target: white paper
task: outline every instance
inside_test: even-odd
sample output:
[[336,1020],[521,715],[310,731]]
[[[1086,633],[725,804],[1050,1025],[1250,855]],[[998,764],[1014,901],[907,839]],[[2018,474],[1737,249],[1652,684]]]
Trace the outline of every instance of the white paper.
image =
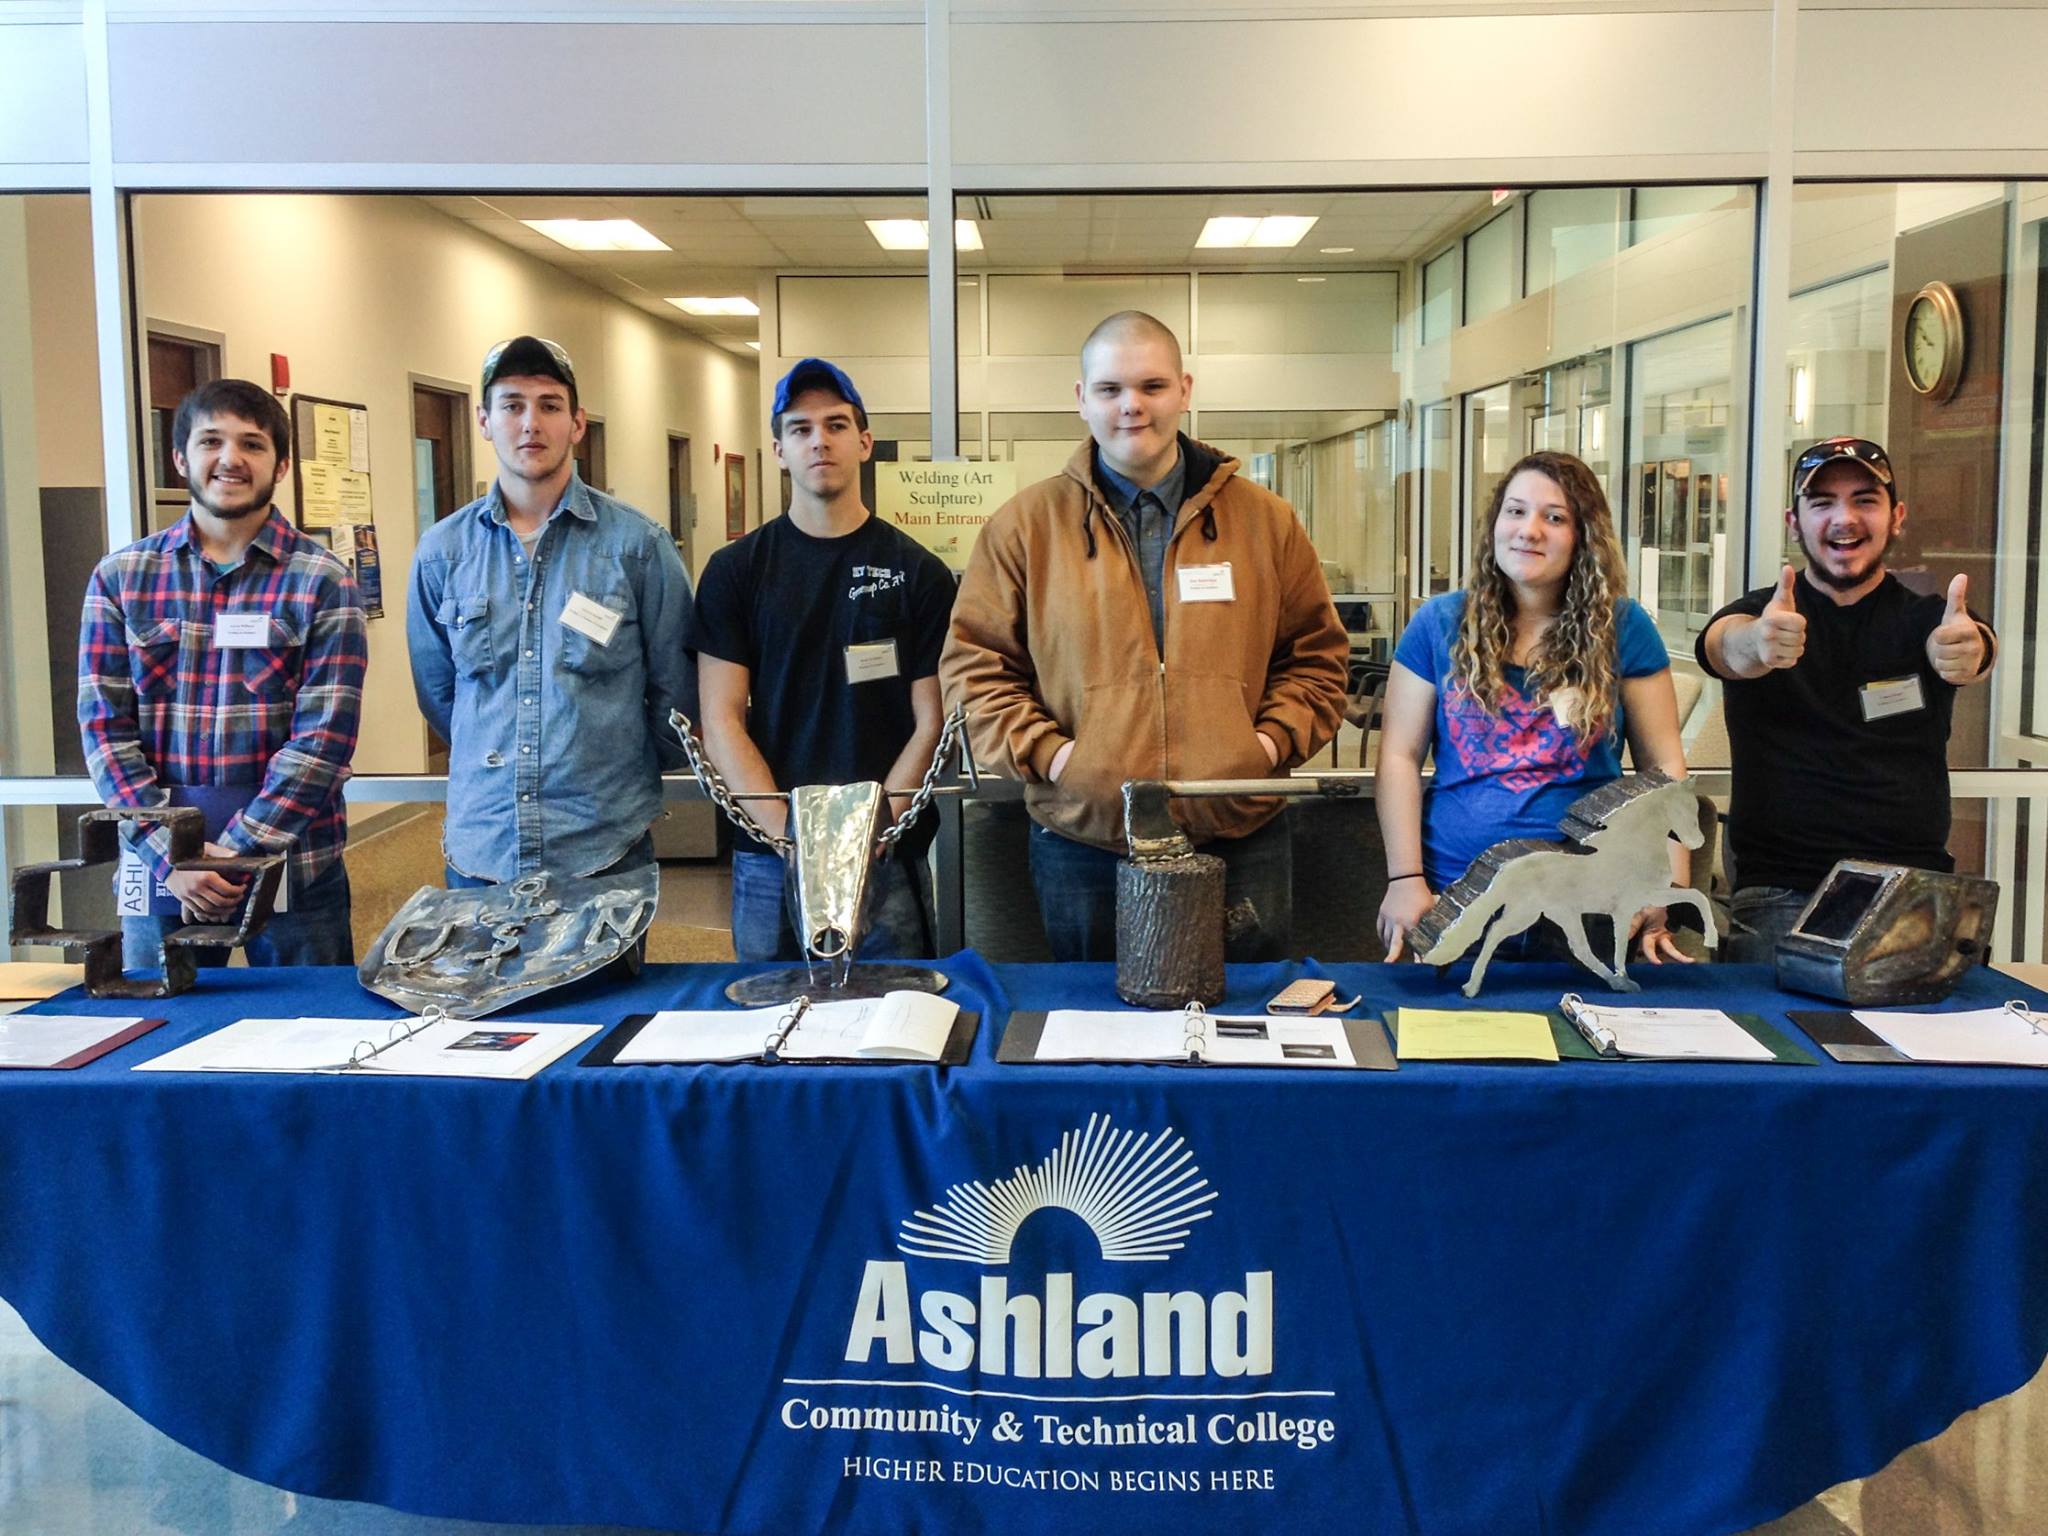
[[1130,1012],[1055,1010],[1048,1014],[1035,1057],[1039,1061],[1187,1061],[1191,1048],[1190,1035],[1199,1035],[1199,1057],[1209,1065],[1356,1067],[1342,1018],[1196,1015],[1184,1011]]
[[362,408],[351,408],[348,413],[349,465],[351,470],[361,473],[367,473],[370,467],[369,458],[369,437],[367,425],[367,410]]
[[419,1028],[419,1019],[244,1019],[138,1066],[137,1071],[302,1072],[526,1079],[598,1032],[598,1025],[446,1020]]
[[86,1016],[26,1015],[0,1019],[0,1067],[53,1067],[141,1022],[143,1016],[120,1017]]
[[2048,1066],[2048,1035],[2006,1008],[1932,1014],[1856,1010],[1852,1017],[1915,1062]]
[[1183,1010],[1118,1012],[1106,1011],[1055,1010],[1048,1013],[1034,1058],[1041,1061],[1185,1061],[1189,1054],[1189,1036],[1196,1022]]
[[1184,603],[1199,602],[1234,602],[1234,584],[1230,562],[1217,564],[1177,567],[1179,600]]
[[1714,1009],[1596,1006],[1579,1002],[1575,1011],[1597,1030],[1611,1035],[1618,1055],[1637,1058],[1772,1061],[1775,1054],[1727,1014]]
[[766,1041],[780,1032],[791,1011],[789,1004],[733,1011],[691,1011],[669,1010],[657,1012],[613,1058],[619,1065],[740,1061],[762,1056]]
[[601,646],[608,646],[622,619],[622,614],[609,608],[579,592],[572,592],[564,607],[560,620],[563,625],[585,635]]
[[892,638],[876,642],[849,644],[845,649],[847,681],[852,684],[898,677],[900,673],[896,641]]
[[786,1060],[874,1059],[940,1061],[958,1013],[958,1004],[934,994],[900,991],[879,998],[836,1001],[807,1006],[795,1027],[784,1032],[793,1004],[734,1011],[665,1011],[654,1015],[614,1058],[620,1064],[724,1062],[760,1058],[770,1038],[783,1036],[776,1054]]
[[223,612],[214,619],[214,649],[267,648],[271,643],[271,628],[269,614],[261,612]]

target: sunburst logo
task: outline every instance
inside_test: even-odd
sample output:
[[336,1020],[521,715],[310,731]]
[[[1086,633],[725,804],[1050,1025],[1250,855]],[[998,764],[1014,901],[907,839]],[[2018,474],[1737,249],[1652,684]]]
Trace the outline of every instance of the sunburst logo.
[[1107,1115],[1091,1115],[1084,1128],[1068,1132],[1035,1167],[1022,1167],[989,1185],[979,1181],[951,1186],[943,1203],[903,1219],[895,1246],[909,1256],[1000,1266],[1009,1263],[1015,1236],[1030,1216],[1047,1208],[1067,1211],[1088,1223],[1106,1262],[1161,1262],[1183,1247],[1194,1222],[1210,1217],[1215,1195],[1182,1138],[1169,1128],[1149,1135],[1115,1128]]

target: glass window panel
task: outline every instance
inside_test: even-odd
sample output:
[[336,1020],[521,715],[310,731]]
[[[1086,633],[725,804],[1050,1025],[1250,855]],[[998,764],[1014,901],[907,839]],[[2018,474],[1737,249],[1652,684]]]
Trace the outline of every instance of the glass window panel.
[[1463,323],[1468,325],[1504,308],[1514,300],[1513,241],[1513,215],[1512,211],[1497,216],[1464,239],[1464,298]]
[[1393,354],[1397,314],[1398,274],[1392,272],[1309,274],[1203,274],[1199,289],[1200,339],[1204,352],[1243,354]]
[[1750,195],[1747,188],[1722,186],[1648,186],[1634,189],[1629,243],[1633,245],[1673,232],[1690,222],[1715,212],[1745,206]]
[[1619,193],[1613,188],[1563,188],[1534,191],[1525,201],[1526,293],[1535,294],[1615,256],[1619,243]]
[[997,356],[1075,358],[1087,336],[1102,319],[1121,310],[1136,309],[1154,315],[1172,330],[1185,350],[1189,345],[1190,279],[1186,273],[1170,274],[1061,274],[991,275],[990,282],[989,348]]
[[1728,516],[1739,472],[1734,380],[1741,364],[1735,320],[1729,316],[1634,344],[1630,359],[1630,460],[1635,474],[1623,510],[1623,533],[1631,563],[1631,589],[1657,621],[1668,642],[1682,651],[1718,606],[1728,578]]
[[1421,317],[1421,339],[1426,344],[1445,338],[1450,334],[1457,321],[1457,300],[1456,285],[1458,252],[1455,246],[1425,265],[1423,272],[1423,301]]

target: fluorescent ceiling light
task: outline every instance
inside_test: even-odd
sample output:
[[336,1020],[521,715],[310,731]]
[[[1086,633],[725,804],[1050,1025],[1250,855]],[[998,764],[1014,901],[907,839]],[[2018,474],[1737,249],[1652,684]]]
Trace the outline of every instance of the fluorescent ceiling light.
[[671,247],[630,219],[587,220],[582,219],[522,220],[529,227],[567,248],[582,251],[667,251]]
[[1275,215],[1263,217],[1237,216],[1217,216],[1209,218],[1196,242],[1196,248],[1282,248],[1296,246],[1318,220],[1316,216]]
[[1321,283],[1326,281],[1326,278],[1322,276],[1301,276],[1296,278],[1298,283]]
[[758,353],[761,349],[761,343],[758,341],[747,341],[744,345]]
[[1319,253],[1331,255],[1342,254],[1352,254],[1356,248],[1352,246],[1334,246],[1321,248]]
[[753,300],[740,296],[709,297],[705,296],[667,297],[666,302],[689,314],[697,316],[755,316],[759,314],[758,306]]
[[[882,249],[894,251],[928,250],[928,221],[909,219],[871,220],[864,222]],[[984,249],[977,223],[972,220],[960,219],[954,225],[956,250],[977,251]]]

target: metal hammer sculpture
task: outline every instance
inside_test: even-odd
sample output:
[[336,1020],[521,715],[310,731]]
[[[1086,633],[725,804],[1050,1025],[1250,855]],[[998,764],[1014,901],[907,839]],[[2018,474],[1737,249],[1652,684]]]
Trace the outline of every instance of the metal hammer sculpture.
[[[240,947],[262,930],[270,917],[286,861],[284,854],[214,858],[204,856],[204,814],[196,807],[102,808],[83,813],[79,820],[80,857],[25,865],[13,871],[10,944],[47,944],[82,957],[88,996],[144,999],[170,997],[190,989],[196,977],[195,949],[215,946]],[[119,860],[119,828],[125,821],[161,825],[169,833],[171,863],[177,871],[200,870],[250,878],[250,887],[236,924],[189,924],[164,934],[159,976],[132,979],[123,974],[121,930],[56,929],[49,924],[50,888],[54,876]]]

